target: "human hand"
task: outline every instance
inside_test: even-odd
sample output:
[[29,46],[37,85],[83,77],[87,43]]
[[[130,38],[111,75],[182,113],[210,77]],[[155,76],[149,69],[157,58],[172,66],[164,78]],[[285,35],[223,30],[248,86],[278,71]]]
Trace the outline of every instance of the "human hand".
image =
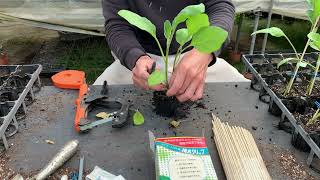
[[159,91],[164,89],[162,85],[160,85],[152,87],[148,86],[148,85],[147,81],[150,74],[149,75],[149,71],[153,68],[152,67],[154,60],[149,57],[150,56],[144,55],[146,56],[141,56],[137,61],[135,66],[132,71],[133,75],[132,78],[134,85],[141,88],[145,90],[149,90],[150,89]]
[[202,53],[195,49],[193,49],[185,54],[184,56],[176,67],[170,79],[169,84],[169,89],[167,92],[167,96],[176,96],[179,101],[182,102],[189,101],[187,100],[195,101],[202,98],[204,90],[205,79],[207,70],[209,64],[212,60],[213,56],[209,54]]

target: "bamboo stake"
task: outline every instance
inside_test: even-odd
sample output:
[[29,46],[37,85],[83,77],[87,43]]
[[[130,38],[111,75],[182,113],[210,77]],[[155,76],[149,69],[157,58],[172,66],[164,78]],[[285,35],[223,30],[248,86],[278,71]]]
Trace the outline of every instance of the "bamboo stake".
[[212,129],[214,133],[214,138],[221,161],[223,167],[228,180],[257,180],[255,179],[264,180],[271,180],[271,177],[268,172],[260,153],[252,135],[249,131],[240,127],[233,127],[226,123],[222,123],[219,118],[212,114],[213,121],[212,122],[213,126]]

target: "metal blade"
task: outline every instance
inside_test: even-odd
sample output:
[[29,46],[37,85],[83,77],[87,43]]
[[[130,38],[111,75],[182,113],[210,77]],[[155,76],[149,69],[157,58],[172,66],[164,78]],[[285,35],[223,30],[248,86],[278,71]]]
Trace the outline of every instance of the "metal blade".
[[114,118],[115,117],[110,117],[105,119],[94,121],[88,124],[79,126],[81,131],[83,131],[94,128],[95,127],[103,124],[112,122]]

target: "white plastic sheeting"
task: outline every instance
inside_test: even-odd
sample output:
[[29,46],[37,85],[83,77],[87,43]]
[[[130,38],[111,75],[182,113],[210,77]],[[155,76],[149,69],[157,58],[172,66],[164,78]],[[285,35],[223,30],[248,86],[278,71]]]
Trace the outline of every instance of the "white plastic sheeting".
[[[5,19],[19,21],[35,26],[64,31],[77,32],[90,34],[103,35],[103,28],[104,20],[102,15],[101,0],[0,0],[0,19]],[[274,0],[272,12],[278,14],[303,19],[307,19],[305,13],[307,9],[307,3],[303,0]],[[271,4],[271,0],[233,0],[234,4],[235,4],[237,13],[247,12],[259,8],[263,11],[267,12]]]

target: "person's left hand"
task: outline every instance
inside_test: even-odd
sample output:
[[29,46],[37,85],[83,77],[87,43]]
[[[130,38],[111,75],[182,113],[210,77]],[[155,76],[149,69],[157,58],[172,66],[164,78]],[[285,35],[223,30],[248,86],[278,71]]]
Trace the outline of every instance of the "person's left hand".
[[184,56],[175,68],[175,69],[170,79],[169,84],[169,89],[167,92],[167,96],[176,96],[179,101],[182,102],[189,101],[187,100],[195,101],[202,98],[204,90],[204,87],[207,69],[209,64],[212,60],[213,57],[212,54],[208,54],[202,53],[195,49],[193,49],[185,54]]

